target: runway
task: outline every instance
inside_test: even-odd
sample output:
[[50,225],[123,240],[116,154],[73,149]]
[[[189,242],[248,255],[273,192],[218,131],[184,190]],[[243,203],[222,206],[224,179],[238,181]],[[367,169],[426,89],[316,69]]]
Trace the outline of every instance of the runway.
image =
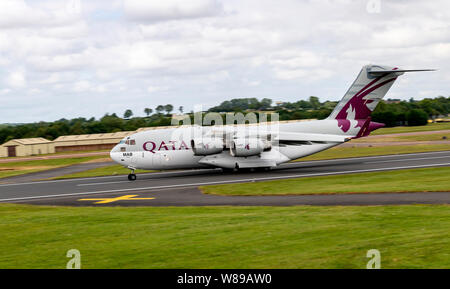
[[0,185],[0,202],[28,203],[33,204],[83,206],[198,206],[221,205],[260,205],[264,206],[311,205],[372,205],[395,204],[450,204],[450,192],[362,194],[318,195],[274,196],[226,196],[204,195],[196,188],[202,185],[260,181],[353,173],[433,167],[450,166],[450,151],[382,156],[290,163],[282,165],[267,172],[252,172],[224,173],[219,169],[212,169],[181,171],[173,171],[143,174],[139,174],[137,181],[131,182],[124,176],[101,177],[65,180],[30,182],[20,182]]

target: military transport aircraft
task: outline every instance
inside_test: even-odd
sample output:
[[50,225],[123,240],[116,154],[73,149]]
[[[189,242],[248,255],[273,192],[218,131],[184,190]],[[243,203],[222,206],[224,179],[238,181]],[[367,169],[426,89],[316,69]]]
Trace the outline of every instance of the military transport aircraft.
[[120,141],[110,152],[111,158],[116,162],[130,169],[129,180],[136,180],[134,169],[150,170],[159,169],[180,169],[214,167],[234,171],[247,168],[256,169],[256,168],[267,169],[289,161],[325,150],[355,138],[364,137],[374,130],[385,125],[371,121],[370,115],[398,77],[406,72],[419,71],[431,71],[430,69],[412,70],[406,70],[378,65],[366,65],[362,69],[356,79],[329,116],[323,120],[290,122],[286,123],[278,122],[269,122],[253,124],[238,124],[205,126],[201,125],[190,125],[143,131],[129,136]]

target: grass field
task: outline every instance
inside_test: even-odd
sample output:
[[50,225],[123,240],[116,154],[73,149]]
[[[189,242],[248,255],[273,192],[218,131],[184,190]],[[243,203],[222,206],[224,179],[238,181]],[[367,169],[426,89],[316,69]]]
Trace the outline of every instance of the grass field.
[[[108,154],[110,150],[85,150],[81,151],[68,151],[58,152],[47,154],[34,155],[30,157],[40,157],[51,156],[66,155],[91,153],[105,153],[106,156]],[[26,157],[0,157],[0,159],[17,159],[24,158]]]
[[429,141],[441,141],[450,139],[450,131],[445,133],[435,133],[419,135],[399,135],[395,134],[383,135],[367,138],[361,138],[352,140],[351,143],[362,143],[373,142],[377,143],[390,142],[406,142]]
[[88,157],[79,157],[59,159],[51,159],[39,160],[25,161],[5,163],[0,163],[0,179],[2,178],[34,172],[42,171],[55,168],[67,166],[81,163],[105,158],[105,156],[90,156]]
[[[77,173],[65,175],[53,178],[51,179],[59,179],[78,178],[93,177],[102,176],[125,175],[129,174],[130,170],[120,165],[113,165],[109,166],[92,169]],[[135,170],[135,174],[153,172],[155,171],[143,170]]]
[[432,141],[449,140],[450,138],[450,133],[439,133],[435,134],[422,135],[410,136],[398,136],[394,139],[401,141]]
[[371,133],[371,135],[375,135],[390,134],[396,133],[417,132],[425,131],[442,130],[446,130],[450,129],[450,122],[446,123],[432,123],[422,126],[402,126],[387,128],[381,128]]
[[296,161],[308,161],[315,160],[334,159],[341,158],[362,157],[366,156],[387,155],[397,154],[416,153],[422,152],[441,151],[445,151],[450,150],[450,145],[444,144],[431,144],[427,145],[409,145],[387,146],[359,147],[335,147],[321,152],[313,155],[295,160]]
[[351,207],[201,207],[166,208],[146,207],[129,208],[117,207],[101,208],[79,207],[51,207],[16,205],[0,205],[0,249],[0,268],[64,268],[69,259],[64,256],[69,249],[78,249],[81,253],[81,268],[365,268],[367,263],[366,252],[370,249],[378,249],[381,253],[381,268],[450,268],[450,246],[448,233],[450,229],[450,206],[438,205]]
[[233,195],[262,195],[321,194],[344,193],[364,193],[387,192],[410,192],[433,191],[450,191],[450,167],[441,167],[437,168],[426,168],[381,172],[359,173],[353,174],[313,177],[246,183],[229,184],[205,186],[200,187],[202,192],[208,194]]

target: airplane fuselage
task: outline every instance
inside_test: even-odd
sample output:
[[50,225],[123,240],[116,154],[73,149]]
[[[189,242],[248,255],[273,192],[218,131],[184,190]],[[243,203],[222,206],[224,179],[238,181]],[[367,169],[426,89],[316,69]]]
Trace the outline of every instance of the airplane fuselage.
[[[170,169],[179,169],[211,167],[236,168],[236,162],[242,167],[269,167],[273,164],[277,165],[330,148],[340,143],[315,143],[300,145],[284,144],[274,141],[270,149],[254,156],[238,157],[231,156],[230,147],[225,147],[222,152],[212,155],[195,155],[192,145],[192,139],[218,130],[229,133],[233,132],[234,136],[248,134],[249,129],[257,128],[262,126],[245,126],[241,125],[218,127],[212,126],[208,127],[192,126],[150,130],[139,132],[129,136],[113,148],[110,154],[114,161],[126,167],[137,169],[151,170]],[[263,125],[265,131],[271,131],[275,136],[278,130],[282,132],[293,132],[331,134],[337,135],[342,133],[336,120],[319,120],[315,121],[303,121],[287,123],[281,123],[277,125]],[[213,158],[219,159],[221,161],[214,166]],[[211,162],[200,162],[206,158],[211,158]],[[359,128],[355,128],[353,136],[357,134]]]

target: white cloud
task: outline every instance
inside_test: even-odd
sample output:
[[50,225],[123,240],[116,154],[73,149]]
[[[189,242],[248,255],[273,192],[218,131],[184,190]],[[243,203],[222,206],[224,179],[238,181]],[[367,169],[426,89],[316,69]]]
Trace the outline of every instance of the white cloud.
[[166,87],[152,86],[148,86],[147,88],[147,92],[151,94],[152,93],[160,91],[166,91],[170,88]]
[[14,88],[21,88],[25,87],[27,83],[25,75],[23,71],[15,71],[10,73],[6,80],[6,84],[11,87]]
[[78,82],[74,83],[74,91],[79,92],[84,92],[89,90],[92,86],[90,82],[85,80],[80,80],[82,81],[76,81]]
[[13,28],[18,27],[29,26],[46,18],[45,12],[39,10],[35,10],[30,7],[22,0],[4,0],[0,2],[0,28]]
[[[322,99],[340,99],[363,64],[378,63],[409,68],[439,68],[438,72],[405,76],[391,90],[392,96],[405,99],[449,94],[450,85],[450,2],[444,0],[428,1],[382,1],[381,13],[367,13],[365,1],[341,0],[337,1],[255,0],[240,1],[236,0],[168,0],[164,1],[110,0],[81,1],[79,12],[66,10],[67,1],[51,0],[2,0],[0,5],[0,81],[3,86],[0,95],[8,108],[2,115],[0,122],[52,120],[60,118],[101,116],[106,112],[122,113],[127,107],[139,112],[143,103],[147,106],[170,103],[176,106],[183,105],[188,112],[195,104],[214,105],[226,99],[237,97],[268,97],[276,100],[293,101],[315,94]],[[50,104],[51,110],[34,110],[37,96]],[[9,103],[11,94],[16,101]]]
[[53,27],[62,25],[66,25],[78,19],[82,15],[71,13],[60,3],[54,2],[52,9],[34,6],[30,6],[25,0],[2,0],[0,3],[0,28],[8,29],[15,28],[35,28],[36,26],[43,27],[41,26]]
[[217,15],[221,10],[221,6],[219,2],[215,0],[191,0],[187,1],[183,0],[146,1],[134,0],[124,0],[124,10],[127,17],[132,20],[143,21],[158,21],[189,18],[198,18]]
[[37,70],[46,71],[55,71],[74,70],[81,69],[89,65],[89,61],[88,57],[84,54],[76,53],[78,54],[65,54],[50,56],[36,56],[28,58],[28,63],[32,66]]

